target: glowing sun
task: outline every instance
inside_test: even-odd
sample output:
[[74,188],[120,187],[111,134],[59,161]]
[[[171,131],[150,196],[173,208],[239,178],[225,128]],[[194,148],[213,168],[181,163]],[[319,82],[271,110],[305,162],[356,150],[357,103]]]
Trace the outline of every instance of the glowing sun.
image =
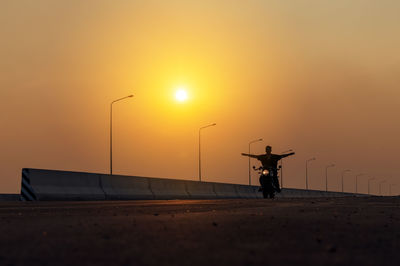
[[188,95],[185,89],[178,89],[175,94],[175,99],[180,102],[183,102],[187,100],[188,99]]

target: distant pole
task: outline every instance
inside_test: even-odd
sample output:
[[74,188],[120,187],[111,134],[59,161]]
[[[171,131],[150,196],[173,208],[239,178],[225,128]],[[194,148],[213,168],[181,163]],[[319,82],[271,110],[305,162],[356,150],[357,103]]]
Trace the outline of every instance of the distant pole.
[[308,190],[308,163],[311,161],[316,160],[316,159],[314,156],[313,158],[306,160],[306,190]]
[[358,192],[358,177],[366,174],[359,174],[355,176],[355,191],[356,195]]
[[393,186],[397,186],[394,184],[390,184],[389,187],[389,196],[392,196],[392,191],[391,187]]
[[[281,188],[283,188],[283,157],[281,160]],[[287,152],[291,152],[294,150],[290,149],[289,150],[283,151],[282,154],[289,153]]]
[[333,164],[326,166],[326,193],[328,190],[328,168],[336,166],[334,165],[336,164]]
[[206,126],[204,126],[200,128],[199,129],[199,159],[198,157],[199,161],[198,165],[199,171],[199,180],[201,183],[201,130],[209,127],[214,126],[217,124],[215,123],[211,124],[210,124]]
[[115,100],[111,102],[110,107],[110,175],[114,174],[113,173],[112,162],[112,128],[113,108],[113,104],[116,102],[123,100],[127,98],[130,98],[134,96],[135,95],[129,95]]
[[368,195],[370,195],[370,181],[374,180],[376,178],[371,178],[369,179],[368,180]]
[[344,191],[344,175],[346,172],[350,172],[352,170],[347,169],[343,171],[342,172],[342,180],[341,178],[342,184],[342,194]]
[[[251,185],[251,159],[252,158],[248,157],[248,171],[249,185]],[[261,137],[260,139],[254,140],[249,142],[248,145],[248,153],[251,154],[251,144],[255,143],[256,142],[262,141],[263,140]]]
[[383,182],[382,180],[379,184],[379,195],[383,196],[382,195],[381,190],[381,184],[385,183],[386,181],[385,179]]

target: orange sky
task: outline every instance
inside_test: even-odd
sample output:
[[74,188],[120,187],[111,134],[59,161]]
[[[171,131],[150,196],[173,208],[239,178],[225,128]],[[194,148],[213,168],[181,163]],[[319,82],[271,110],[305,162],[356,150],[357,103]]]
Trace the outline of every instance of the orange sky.
[[[345,189],[349,191],[354,189],[354,175],[361,173],[399,185],[392,190],[400,192],[398,159],[400,127],[399,123],[400,99],[400,34],[400,3],[396,1],[214,1],[162,1],[0,1],[0,123],[1,127],[0,176],[0,193],[20,191],[21,167],[99,172],[108,173],[109,102],[132,93],[136,97],[114,105],[114,173],[119,174],[192,179],[197,179],[197,133],[199,127],[216,122],[217,126],[203,131],[203,179],[207,181],[241,183],[247,183],[247,158],[239,156],[246,151],[249,140],[263,138],[265,142],[252,145],[254,153],[262,153],[266,144],[273,145],[273,153],[293,148],[297,155],[285,161],[284,186],[304,188],[305,159],[316,156],[317,160],[310,164],[310,187],[316,189],[325,188],[325,166],[335,162],[337,167],[330,169],[330,189],[340,189],[340,174],[343,169],[352,169],[345,180]],[[176,87],[186,86],[190,97],[187,102],[178,104],[173,97]],[[366,192],[366,177],[360,179],[360,190]],[[371,191],[378,192],[375,182]],[[253,183],[258,181],[254,174]]]

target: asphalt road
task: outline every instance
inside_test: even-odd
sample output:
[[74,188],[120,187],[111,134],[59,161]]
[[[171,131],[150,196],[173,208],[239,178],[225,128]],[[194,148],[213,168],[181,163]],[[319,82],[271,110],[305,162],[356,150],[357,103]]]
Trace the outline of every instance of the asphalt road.
[[198,265],[400,265],[400,198],[388,197],[367,198],[300,199],[254,200],[198,200],[148,201],[66,202],[0,202],[0,265]]

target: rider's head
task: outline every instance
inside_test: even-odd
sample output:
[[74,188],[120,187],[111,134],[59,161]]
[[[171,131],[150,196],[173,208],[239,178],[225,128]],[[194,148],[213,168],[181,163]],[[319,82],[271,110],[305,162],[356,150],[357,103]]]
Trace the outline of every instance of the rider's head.
[[265,149],[267,154],[271,154],[272,148],[272,147],[268,145],[268,147],[267,145]]

